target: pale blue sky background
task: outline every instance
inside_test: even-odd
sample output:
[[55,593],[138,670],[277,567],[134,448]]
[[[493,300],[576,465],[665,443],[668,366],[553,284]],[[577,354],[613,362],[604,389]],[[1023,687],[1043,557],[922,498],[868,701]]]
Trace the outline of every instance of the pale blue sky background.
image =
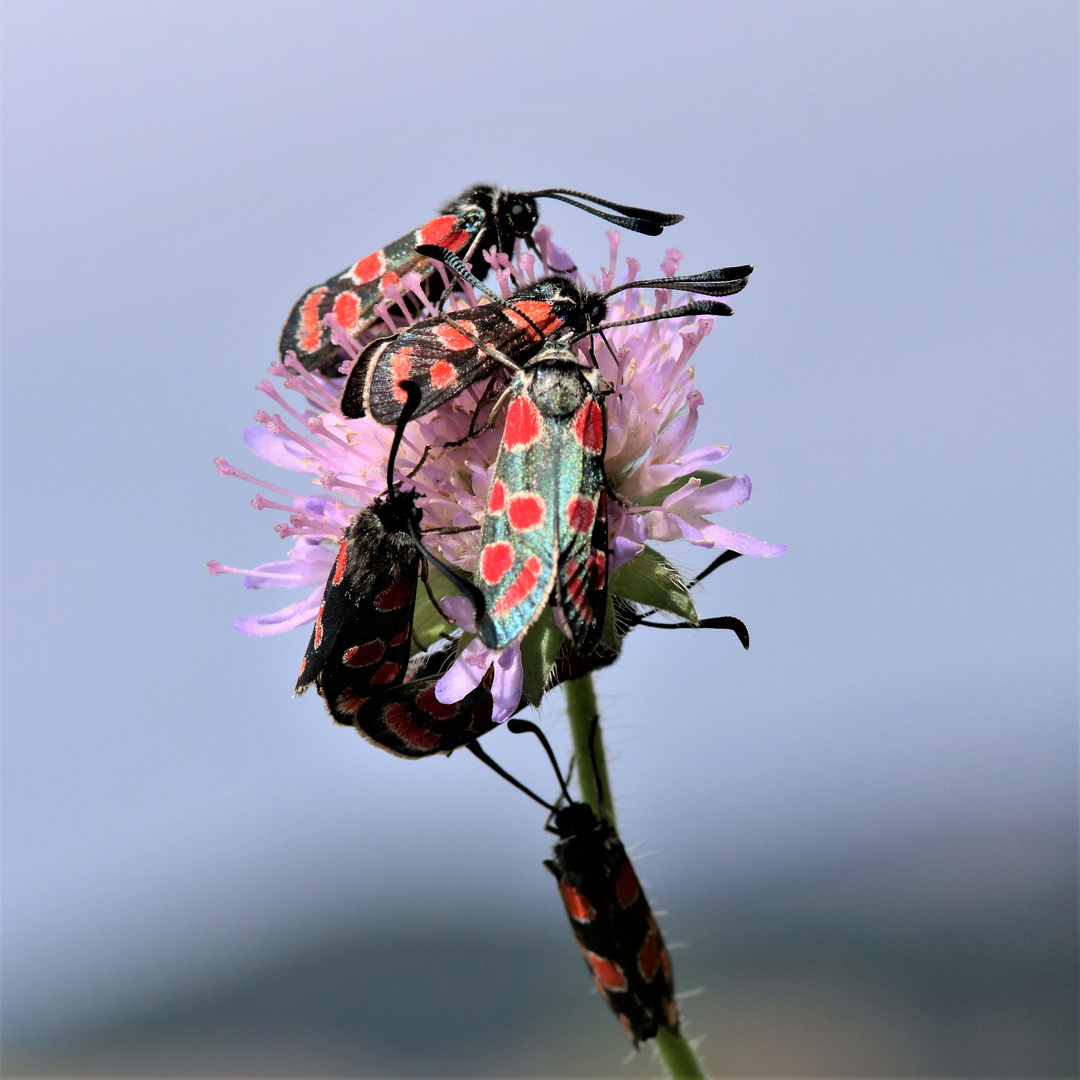
[[[698,353],[702,440],[733,443],[730,466],[753,477],[754,499],[722,523],[791,547],[783,559],[726,566],[700,600],[703,613],[742,616],[754,639],[748,655],[728,635],[635,633],[622,663],[599,679],[625,838],[654,850],[647,876],[663,901],[900,835],[1071,822],[1076,798],[1076,11],[1071,3],[618,3],[566,4],[14,3],[5,4],[3,285],[4,417],[4,1004],[8,1024],[24,1032],[97,1012],[349,918],[380,919],[444,907],[547,909],[551,885],[536,865],[548,846],[535,809],[465,755],[417,763],[397,761],[331,724],[315,696],[289,697],[307,631],[260,642],[234,633],[232,618],[276,603],[202,567],[208,557],[243,566],[282,557],[273,513],[252,511],[247,487],[214,474],[214,455],[251,463],[241,441],[284,316],[303,289],[416,225],[469,182],[571,187],[687,216],[660,240],[626,236],[624,251],[655,267],[669,244],[687,252],[687,269],[753,261],[753,281]],[[549,202],[544,217],[584,268],[606,258],[603,223]],[[487,748],[550,788],[543,760],[496,732]],[[543,722],[560,734],[560,703],[552,698]],[[677,557],[688,568],[706,561],[687,547]]]

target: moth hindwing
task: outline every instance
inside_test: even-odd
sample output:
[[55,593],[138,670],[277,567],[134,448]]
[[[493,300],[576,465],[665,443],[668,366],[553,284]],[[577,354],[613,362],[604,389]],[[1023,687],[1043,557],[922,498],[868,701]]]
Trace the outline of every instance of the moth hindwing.
[[[491,185],[476,185],[445,204],[435,218],[306,291],[293,307],[283,329],[279,346],[282,358],[291,350],[308,369],[335,376],[342,357],[322,319],[332,313],[345,331],[358,338],[368,335],[380,319],[373,309],[379,302],[392,300],[389,291],[399,287],[406,273],[416,273],[429,300],[441,296],[445,284],[430,260],[416,253],[417,246],[439,245],[473,264],[475,274],[482,279],[489,268],[479,253],[492,247],[510,256],[519,238],[533,245],[532,232],[538,221],[536,197],[551,197],[570,202],[584,210],[636,231],[657,235],[663,227],[681,220],[681,216],[623,206],[576,192],[554,189],[532,192],[510,192]],[[403,296],[398,306],[404,305],[410,318],[420,309],[418,298]],[[565,196],[574,195],[620,212],[614,216]]]
[[484,643],[495,649],[522,635],[549,603],[562,615],[562,627],[580,652],[589,653],[601,634],[606,606],[608,555],[606,484],[603,469],[605,422],[599,371],[581,367],[571,349],[552,344],[534,363],[515,375],[480,535],[475,581],[484,596],[485,610],[479,628]]

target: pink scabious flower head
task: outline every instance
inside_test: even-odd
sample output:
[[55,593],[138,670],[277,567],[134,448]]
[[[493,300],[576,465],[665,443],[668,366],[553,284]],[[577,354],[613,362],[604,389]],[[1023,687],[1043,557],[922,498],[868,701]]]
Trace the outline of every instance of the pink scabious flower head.
[[[581,346],[582,357],[593,357],[608,385],[605,473],[613,497],[609,499],[610,595],[697,620],[687,588],[674,567],[646,542],[682,540],[703,548],[723,548],[758,557],[776,556],[786,549],[712,523],[708,515],[735,509],[750,496],[750,479],[711,471],[731,452],[725,445],[691,448],[704,398],[694,386],[693,355],[712,329],[713,319],[689,317],[615,328]],[[278,382],[266,380],[257,387],[274,403],[271,411],[259,410],[243,438],[257,458],[308,477],[314,491],[296,492],[258,479],[218,458],[217,470],[259,486],[253,505],[288,515],[275,529],[292,543],[287,558],[244,570],[209,561],[210,572],[241,574],[248,589],[282,587],[307,590],[307,595],[272,614],[243,616],[234,625],[243,633],[260,636],[287,631],[314,620],[335,555],[349,521],[386,489],[387,456],[394,432],[368,419],[346,419],[337,408],[343,381],[308,371],[291,356],[269,369]],[[500,423],[468,438],[490,407],[481,382],[405,428],[395,473],[419,493],[426,547],[465,576],[474,575],[479,533],[501,439]],[[458,636],[458,656],[434,689],[439,701],[458,702],[489,675],[496,722],[511,716],[523,698],[535,706],[548,686],[610,662],[619,653],[618,619],[606,618],[604,636],[594,658],[577,656],[550,613],[503,649],[490,649],[477,637],[472,606],[437,573],[428,575],[439,607],[419,588],[414,615],[415,649],[429,648],[449,636]],[[513,258],[493,250],[484,253],[503,295],[551,270],[567,272],[573,261],[551,241],[551,230],[541,225],[534,234],[540,260],[519,244]],[[637,317],[673,306],[670,291],[659,289],[651,300],[633,288],[608,301],[608,322]],[[609,263],[596,282],[604,291],[616,283],[619,235],[611,231]],[[434,313],[415,275],[405,275],[399,288],[422,304],[420,318]],[[353,361],[359,346],[329,318],[336,342]],[[672,248],[662,265],[663,274],[673,277],[683,256]],[[478,301],[466,284],[449,308],[475,306]],[[377,310],[392,332],[404,324],[382,305]],[[641,266],[629,258],[619,283],[635,280]]]

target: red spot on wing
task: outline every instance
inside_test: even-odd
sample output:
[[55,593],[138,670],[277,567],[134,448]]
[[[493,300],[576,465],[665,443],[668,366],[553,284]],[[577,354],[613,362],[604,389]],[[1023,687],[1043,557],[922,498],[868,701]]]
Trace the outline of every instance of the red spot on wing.
[[584,533],[591,530],[595,516],[595,508],[592,500],[580,495],[574,495],[567,503],[567,521],[570,529],[579,533]]
[[409,639],[411,635],[411,628],[408,627],[391,638],[389,642],[389,647],[398,647],[406,643]]
[[324,634],[323,619],[324,605],[321,604],[318,611],[315,624],[313,636],[314,649],[317,651],[321,646]]
[[457,372],[452,364],[444,360],[437,360],[430,368],[428,373],[431,384],[438,390],[443,390],[457,382]]
[[298,336],[298,347],[305,352],[311,352],[320,347],[325,330],[320,321],[319,308],[322,300],[328,291],[326,287],[319,287],[309,293],[302,303],[299,319]]
[[437,749],[441,744],[441,737],[416,723],[402,704],[395,702],[385,706],[382,715],[383,723],[405,743],[411,747],[419,750],[430,751]]
[[541,567],[539,560],[535,555],[531,555],[525,563],[517,577],[504,594],[494,605],[493,611],[496,616],[504,616],[520,604],[533,590],[539,579]]
[[344,664],[353,667],[362,667],[372,665],[383,657],[385,650],[384,643],[378,638],[359,646],[354,646],[346,650],[342,658]]
[[543,498],[538,493],[524,492],[510,496],[507,510],[508,522],[515,531],[524,532],[538,528],[544,523],[546,508]]
[[348,715],[356,715],[367,702],[370,698],[359,696],[351,687],[343,690],[338,696],[336,704],[337,710]]
[[379,290],[385,293],[387,287],[400,287],[401,279],[399,275],[393,271],[389,271],[379,280]]
[[594,590],[602,591],[605,587],[607,579],[607,557],[605,552],[594,548],[590,552],[587,563],[587,571]]
[[[441,345],[452,351],[460,351],[477,348],[476,342],[459,328],[448,323],[439,323],[432,330],[433,335],[437,338]],[[464,329],[474,331],[472,324],[465,322],[457,324]]]
[[457,713],[459,706],[457,702],[448,704],[440,702],[435,695],[433,686],[417,696],[416,702],[418,707],[437,720],[445,720],[451,718]]
[[386,258],[383,251],[378,251],[358,261],[351,269],[350,276],[359,284],[365,284],[377,279],[386,269]]
[[416,244],[427,244],[449,246],[444,242],[453,232],[457,217],[451,214],[441,216],[431,220],[416,230]]
[[549,303],[542,301],[517,300],[503,309],[503,314],[515,329],[523,331],[528,341],[539,341],[542,335],[550,335],[562,325],[562,321]]
[[391,376],[394,384],[394,398],[403,404],[407,401],[407,395],[400,385],[401,381],[410,380],[413,356],[411,349],[406,347],[395,352],[390,359]]
[[603,989],[613,992],[625,992],[629,986],[626,977],[620,966],[616,963],[603,958],[589,950],[584,950],[586,959],[594,971],[597,981]]
[[566,909],[571,918],[578,922],[590,922],[596,915],[595,909],[588,899],[580,892],[572,886],[565,882],[559,882],[559,889]]
[[563,602],[571,604],[585,624],[592,624],[594,617],[591,606],[587,599],[581,564],[574,560],[569,560],[566,564],[564,572],[564,591]]
[[397,610],[413,601],[415,590],[415,582],[407,577],[400,577],[384,589],[375,597],[374,604],[376,610],[384,612]]
[[621,907],[628,908],[637,900],[641,893],[640,885],[635,872],[629,860],[625,860],[620,869],[615,886],[616,897]]
[[298,675],[298,676],[302,676],[306,668],[307,664],[307,658],[306,656],[302,659]]
[[656,935],[650,931],[647,935],[637,955],[637,961],[639,970],[646,982],[651,982],[659,970],[661,962],[660,948]]
[[514,554],[512,545],[506,541],[498,541],[487,545],[481,552],[479,565],[482,579],[488,586],[494,586],[502,580],[513,564]]
[[388,661],[381,665],[381,666],[371,678],[372,685],[385,685],[393,683],[398,677],[401,672],[401,665]]
[[353,330],[359,319],[361,308],[359,297],[355,293],[349,292],[344,292],[335,299],[332,310],[342,327],[347,330]]
[[332,582],[333,586],[338,586],[342,583],[346,569],[348,554],[348,540],[343,540],[341,544],[336,558]]
[[490,490],[487,511],[490,514],[498,514],[502,512],[505,506],[506,494],[506,488],[502,481],[496,478],[493,482]]
[[514,398],[508,407],[502,445],[507,451],[517,451],[531,446],[539,436],[542,423],[542,417],[534,403],[526,396],[522,395]]
[[575,417],[574,426],[575,439],[583,448],[586,452],[596,455],[602,453],[604,438],[604,426],[602,413],[596,402],[590,399],[584,404]]

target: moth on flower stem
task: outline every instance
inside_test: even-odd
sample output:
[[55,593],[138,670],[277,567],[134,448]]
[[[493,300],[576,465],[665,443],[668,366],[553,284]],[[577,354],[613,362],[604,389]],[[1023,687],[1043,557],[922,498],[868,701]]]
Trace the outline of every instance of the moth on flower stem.
[[[431,260],[417,251],[418,246],[437,244],[467,260],[474,259],[477,252],[493,247],[498,251],[512,256],[518,238],[534,248],[533,231],[539,219],[536,198],[552,198],[568,203],[612,223],[646,235],[659,235],[665,227],[682,220],[682,216],[627,206],[569,189],[552,188],[528,192],[512,192],[490,185],[475,185],[444,205],[437,217],[305,292],[295,304],[282,331],[279,347],[282,360],[291,350],[307,369],[335,376],[342,357],[322,319],[331,313],[348,333],[360,338],[380,319],[374,309],[380,302],[392,300],[411,315],[418,310],[417,301],[401,292],[402,278],[409,273],[417,274],[426,297],[436,299],[446,287],[445,278],[437,277]],[[479,277],[485,276],[487,266],[478,266]],[[596,207],[613,209],[614,215]],[[589,207],[580,198],[598,205]]]
[[387,461],[387,492],[351,520],[329,576],[294,692],[300,695],[314,682],[335,722],[356,728],[366,739],[400,756],[415,757],[448,752],[492,729],[492,697],[482,685],[458,702],[446,705],[437,699],[433,690],[449,657],[443,650],[424,657],[410,670],[414,607],[419,576],[427,576],[427,558],[436,563],[467,594],[473,588],[423,549],[419,532],[422,516],[415,491],[400,491],[394,484],[394,465],[405,427],[414,414],[420,391],[409,385],[410,395],[399,419]]
[[627,853],[613,825],[596,815],[588,804],[573,801],[548,741],[535,723],[513,719],[506,724],[513,733],[532,732],[543,743],[562,788],[559,804],[549,804],[498,765],[476,743],[469,743],[470,752],[553,814],[547,830],[560,837],[545,865],[554,876],[577,943],[595,984],[637,1048],[641,1042],[654,1038],[662,1026],[677,1036],[680,1024],[674,993],[672,965],[660,931]]

